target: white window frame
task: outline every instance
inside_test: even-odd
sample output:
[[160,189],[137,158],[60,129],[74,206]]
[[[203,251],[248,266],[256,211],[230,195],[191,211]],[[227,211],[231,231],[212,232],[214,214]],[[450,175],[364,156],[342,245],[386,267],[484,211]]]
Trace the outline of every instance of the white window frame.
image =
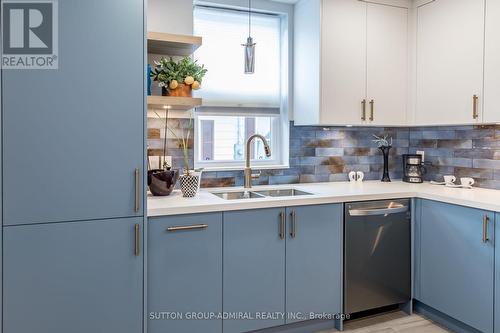
[[[289,80],[290,71],[289,64],[291,59],[290,54],[290,42],[292,37],[289,33],[289,17],[287,13],[278,13],[275,12],[271,13],[280,17],[281,25],[281,66],[280,70],[281,76],[280,84],[281,94],[281,102],[279,115],[276,115],[272,127],[273,138],[272,157],[277,157],[270,160],[251,160],[252,167],[258,169],[284,169],[289,168],[289,126],[290,126],[288,113],[290,86],[291,82]],[[200,159],[201,141],[199,130],[200,117],[209,116],[243,116],[247,117],[258,116],[273,116],[260,112],[263,108],[256,108],[256,113],[246,110],[243,112],[223,112],[224,107],[221,106],[221,111],[199,112],[195,110],[194,135],[194,165],[195,169],[202,168],[207,171],[222,171],[243,170],[245,167],[245,161],[205,161]],[[210,106],[211,111],[217,108],[213,106]],[[263,10],[263,13],[270,13],[269,11]],[[259,8],[254,11],[258,12]]]
[[[282,158],[281,153],[283,144],[281,138],[282,133],[281,114],[274,115],[272,114],[267,115],[260,113],[250,114],[252,113],[229,113],[231,114],[220,112],[205,112],[201,113],[195,113],[194,157],[195,169],[202,168],[207,171],[228,170],[242,170],[245,166],[245,161],[226,161],[214,160],[206,161],[200,159],[201,142],[202,138],[198,131],[200,123],[204,118],[229,116],[228,117],[260,117],[264,116],[273,118],[271,127],[272,129],[272,136],[271,159],[267,160],[251,160],[251,165],[260,169],[264,169],[287,168],[287,165],[282,164]],[[247,145],[245,141],[243,145]]]

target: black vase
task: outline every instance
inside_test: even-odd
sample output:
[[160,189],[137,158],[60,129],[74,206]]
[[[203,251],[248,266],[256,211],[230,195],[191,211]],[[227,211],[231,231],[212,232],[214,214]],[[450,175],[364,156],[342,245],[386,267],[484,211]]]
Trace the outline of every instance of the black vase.
[[155,169],[148,171],[148,185],[151,192],[154,196],[168,196],[173,191],[179,175],[178,171],[172,170]]
[[389,152],[392,147],[390,146],[383,146],[378,148],[383,152],[383,156],[384,161],[383,170],[383,175],[381,181],[384,182],[391,182],[391,180],[389,174]]

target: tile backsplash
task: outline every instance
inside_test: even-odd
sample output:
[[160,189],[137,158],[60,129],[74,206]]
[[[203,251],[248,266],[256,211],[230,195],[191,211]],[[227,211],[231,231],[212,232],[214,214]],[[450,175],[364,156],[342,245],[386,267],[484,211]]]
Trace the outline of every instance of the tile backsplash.
[[[474,177],[480,187],[500,189],[500,125],[469,126],[401,128],[293,126],[293,121],[290,125],[290,169],[261,170],[261,177],[254,184],[282,184],[339,181],[348,181],[347,174],[351,171],[363,171],[367,180],[381,179],[383,162],[381,153],[372,141],[372,135],[390,135],[393,139],[393,148],[390,155],[390,174],[392,179],[402,179],[402,154],[414,153],[418,150],[425,151],[427,166],[426,180],[440,180],[444,174],[455,174],[457,178],[465,176]],[[243,186],[243,171],[204,171],[202,179],[202,187]],[[149,155],[157,156],[162,154],[163,140],[165,133],[162,119],[148,118],[148,141]],[[173,157],[173,168],[179,168],[183,165],[182,152],[172,134],[167,132],[167,154]],[[189,120],[185,119],[169,119],[169,127],[178,134],[187,129]],[[193,162],[193,141],[189,140],[190,161],[191,167]]]
[[426,180],[441,180],[444,174],[454,174],[457,178],[464,177],[471,177],[475,178],[477,186],[487,188],[500,189],[500,125],[480,125],[476,126],[466,126],[410,128],[409,133],[410,143],[409,152],[414,153],[418,150],[425,150],[426,161],[432,164],[427,167]]

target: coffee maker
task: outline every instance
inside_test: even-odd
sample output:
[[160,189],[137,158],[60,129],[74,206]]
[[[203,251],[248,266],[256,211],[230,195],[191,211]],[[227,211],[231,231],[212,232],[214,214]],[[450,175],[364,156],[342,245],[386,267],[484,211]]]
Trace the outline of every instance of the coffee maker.
[[414,154],[404,154],[403,157],[403,181],[410,183],[423,183],[423,176],[425,173],[425,168],[422,159],[422,155]]

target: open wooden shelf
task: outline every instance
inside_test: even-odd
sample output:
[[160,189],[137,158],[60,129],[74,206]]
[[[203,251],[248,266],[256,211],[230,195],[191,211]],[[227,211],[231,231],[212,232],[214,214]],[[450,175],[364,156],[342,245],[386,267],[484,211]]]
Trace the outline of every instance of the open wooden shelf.
[[193,53],[198,47],[202,45],[202,37],[195,36],[174,34],[155,32],[148,32],[148,53],[176,56],[187,56]]
[[169,109],[176,110],[186,111],[198,106],[201,106],[202,102],[201,98],[182,97],[160,96],[147,96],[148,109],[164,109],[168,107]]

